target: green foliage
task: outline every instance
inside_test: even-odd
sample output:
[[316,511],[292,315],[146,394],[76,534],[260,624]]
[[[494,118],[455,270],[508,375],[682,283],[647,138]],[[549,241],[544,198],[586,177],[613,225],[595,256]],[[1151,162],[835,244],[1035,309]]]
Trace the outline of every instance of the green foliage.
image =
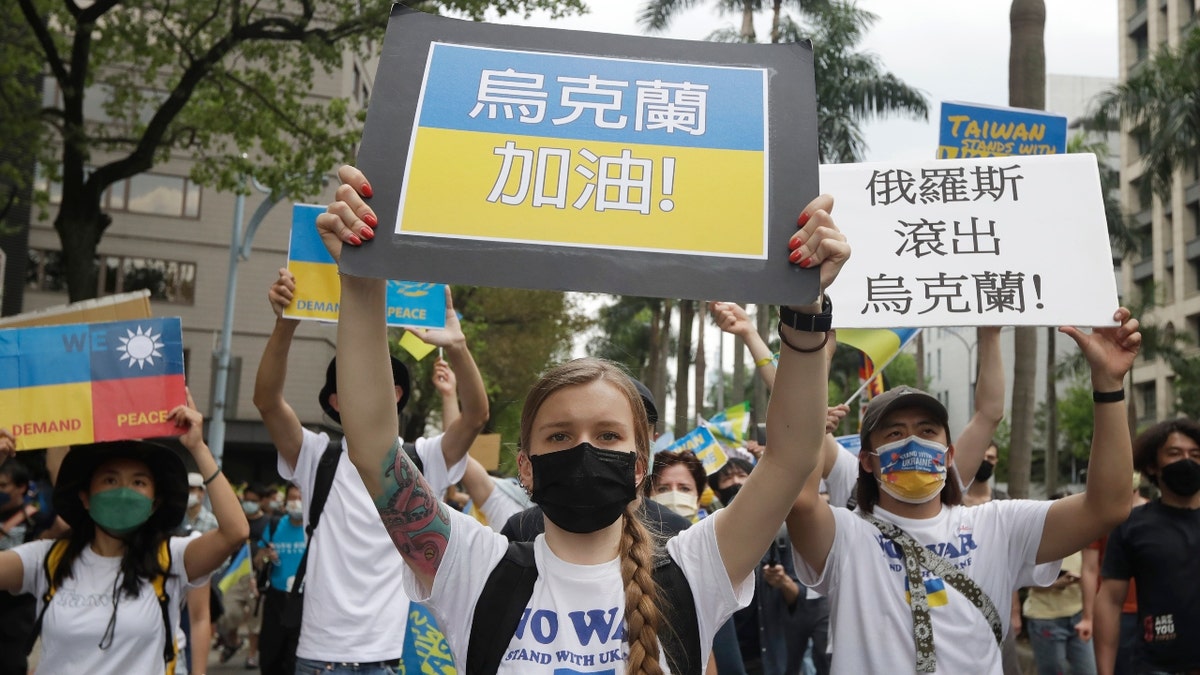
[[1119,255],[1136,253],[1140,248],[1141,238],[1149,235],[1149,230],[1141,231],[1136,225],[1132,217],[1125,213],[1120,198],[1120,175],[1119,168],[1112,166],[1108,161],[1111,153],[1107,141],[1100,139],[1090,139],[1084,130],[1070,137],[1067,148],[1067,153],[1090,153],[1096,156],[1098,166],[1107,227],[1114,252]]
[[[500,433],[506,447],[517,442],[519,432],[520,412],[527,393],[542,371],[568,356],[573,336],[587,327],[588,323],[568,296],[562,292],[478,287],[454,287],[454,305],[461,314],[465,334],[488,391],[490,406],[489,432]],[[414,394],[405,411],[404,437],[412,438],[429,433],[427,422],[432,421],[440,424],[441,401],[431,382],[434,354],[419,363],[394,344],[392,351],[409,366]]]
[[631,296],[618,296],[615,301],[600,308],[597,325],[601,333],[589,341],[588,354],[621,363],[636,377],[642,377],[651,357],[651,324],[655,307],[661,308],[664,302],[660,299]]
[[[332,167],[351,160],[364,118],[345,97],[311,97],[315,78],[347,67],[343,56],[353,52],[368,61],[380,48],[393,0],[270,0],[252,3],[195,0],[183,4],[166,0],[110,0],[87,3],[16,0],[0,11],[7,33],[0,46],[0,94],[9,95],[12,69],[47,73],[50,90],[58,92],[53,106],[34,108],[13,119],[3,118],[5,138],[21,135],[33,123],[56,139],[39,145],[38,161],[62,179],[62,205],[55,222],[67,261],[71,300],[95,296],[95,274],[88,268],[109,219],[101,210],[101,198],[110,185],[145,171],[175,155],[195,159],[191,177],[203,185],[226,191],[248,192],[246,175],[299,201],[318,193],[324,176]],[[502,14],[545,9],[556,15],[584,11],[583,0],[451,0],[419,3],[427,11],[449,10],[480,19],[489,8]]]
[[[928,104],[922,92],[907,85],[892,73],[886,71],[881,60],[873,54],[856,51],[866,32],[877,19],[876,15],[858,7],[852,2],[832,0],[792,0],[785,2],[766,3],[761,0],[717,0],[716,5],[722,13],[743,15],[743,29],[726,28],[715,31],[708,39],[725,42],[754,42],[753,26],[744,19],[771,6],[773,13],[771,41],[787,43],[811,40],[813,44],[816,97],[818,105],[819,153],[822,163],[859,162],[865,157],[866,146],[860,125],[868,120],[896,115],[922,120],[928,118]],[[662,31],[677,13],[700,3],[695,0],[647,0],[639,14],[639,22],[650,31]],[[784,6],[798,9],[800,21],[782,11]]]
[[1100,99],[1093,123],[1101,128],[1116,128],[1118,120],[1148,141],[1142,158],[1154,189],[1165,198],[1169,193],[1175,169],[1193,164],[1200,155],[1200,33],[1200,26],[1195,26],[1186,34],[1178,49],[1165,45],[1149,60],[1135,67],[1126,81],[1112,89]]

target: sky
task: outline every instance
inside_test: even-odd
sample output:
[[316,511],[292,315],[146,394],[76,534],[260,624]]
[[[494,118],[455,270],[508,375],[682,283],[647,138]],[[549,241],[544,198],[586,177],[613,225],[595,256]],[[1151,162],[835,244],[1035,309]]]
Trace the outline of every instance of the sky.
[[[858,5],[880,17],[860,45],[861,50],[879,55],[885,69],[926,94],[932,113],[928,122],[899,119],[870,122],[863,127],[868,147],[867,161],[888,161],[932,158],[937,140],[936,116],[940,101],[949,100],[1002,106],[1007,104],[1007,75],[1010,33],[1008,15],[1011,0],[858,0]],[[1047,15],[1045,38],[1047,73],[1117,78],[1118,72],[1119,26],[1117,0],[1045,0]],[[541,13],[530,18],[508,17],[497,22],[645,36],[635,20],[645,0],[589,0],[590,12],[584,16],[553,20]],[[715,29],[740,26],[740,16],[718,15],[715,0],[710,0],[683,12],[660,37],[703,40]],[[755,29],[760,36],[769,34],[770,11],[763,11]]]

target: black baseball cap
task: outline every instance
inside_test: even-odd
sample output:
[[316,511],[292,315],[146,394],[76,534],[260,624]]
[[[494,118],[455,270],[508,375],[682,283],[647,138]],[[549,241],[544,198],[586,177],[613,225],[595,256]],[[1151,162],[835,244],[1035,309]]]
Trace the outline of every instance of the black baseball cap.
[[933,414],[937,421],[948,430],[948,412],[942,403],[935,397],[921,390],[905,385],[893,388],[870,400],[867,404],[860,432],[861,448],[870,448],[869,437],[887,415],[894,411],[907,408],[921,408]]

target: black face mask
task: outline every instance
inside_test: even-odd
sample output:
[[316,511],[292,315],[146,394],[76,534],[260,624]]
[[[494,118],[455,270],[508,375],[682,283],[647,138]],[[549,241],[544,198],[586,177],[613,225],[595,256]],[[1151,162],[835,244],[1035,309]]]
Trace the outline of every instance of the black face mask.
[[1160,470],[1160,478],[1166,487],[1176,494],[1182,497],[1190,497],[1200,491],[1200,463],[1189,459],[1183,459],[1163,466]]
[[734,484],[724,488],[717,490],[717,494],[723,505],[728,506],[739,492],[743,484]]
[[983,461],[979,467],[975,475],[975,481],[981,482],[985,482],[989,480],[993,474],[995,465],[987,461]]
[[540,506],[545,514],[556,526],[573,533],[590,533],[611,525],[624,511],[626,507],[636,496],[636,484],[635,473],[637,454],[632,452],[598,449],[587,442],[570,449],[530,457],[533,476],[532,500]]

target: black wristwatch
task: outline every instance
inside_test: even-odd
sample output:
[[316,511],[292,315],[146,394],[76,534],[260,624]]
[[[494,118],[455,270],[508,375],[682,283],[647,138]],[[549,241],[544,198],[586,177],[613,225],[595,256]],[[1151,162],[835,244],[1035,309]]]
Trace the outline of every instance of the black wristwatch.
[[832,327],[832,304],[828,295],[824,294],[822,300],[822,306],[820,314],[813,314],[797,312],[786,306],[780,306],[779,312],[781,325],[788,326],[796,330],[810,332],[828,332]]

